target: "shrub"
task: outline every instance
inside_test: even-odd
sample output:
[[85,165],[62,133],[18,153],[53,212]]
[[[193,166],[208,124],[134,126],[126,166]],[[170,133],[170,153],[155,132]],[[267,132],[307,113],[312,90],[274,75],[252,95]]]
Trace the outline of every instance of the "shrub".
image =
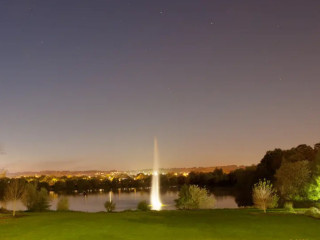
[[314,208],[315,207],[319,209],[320,209],[320,203],[318,202],[314,204]]
[[180,190],[179,194],[179,198],[175,200],[176,202],[176,207],[179,209],[205,209],[214,208],[215,202],[215,201],[214,197],[210,196],[209,195],[206,189],[193,185],[187,186],[189,185],[184,185]]
[[289,212],[295,212],[293,207],[293,203],[291,202],[285,202],[284,205],[284,210],[288,211]]
[[37,189],[37,186],[33,184],[28,184],[26,187],[24,195],[22,199],[23,204],[25,205],[29,212],[30,211],[43,211],[48,210],[50,206],[49,202],[49,198],[47,190],[45,188],[41,188],[39,192]]
[[308,209],[305,213],[306,216],[314,217],[315,218],[319,218],[320,220],[320,210],[318,208],[312,207]]
[[150,206],[148,205],[147,201],[140,201],[137,206],[137,209],[143,211],[149,211],[150,210]]
[[276,195],[272,184],[268,181],[264,179],[263,181],[259,179],[259,182],[254,185],[253,190],[253,200],[255,207],[262,210],[266,213],[267,208],[273,208],[277,206],[277,203],[279,199],[277,195]]
[[116,204],[112,201],[106,201],[104,205],[105,208],[107,212],[111,212],[115,210]]
[[68,211],[69,209],[69,201],[67,197],[64,196],[60,198],[59,199],[57,203],[57,211]]

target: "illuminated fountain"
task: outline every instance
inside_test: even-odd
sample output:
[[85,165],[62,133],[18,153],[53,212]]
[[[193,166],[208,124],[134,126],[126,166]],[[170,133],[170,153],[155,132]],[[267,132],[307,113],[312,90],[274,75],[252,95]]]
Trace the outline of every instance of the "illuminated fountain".
[[161,204],[160,197],[160,191],[159,172],[159,168],[158,164],[159,160],[158,149],[157,139],[155,137],[154,140],[154,145],[153,170],[152,177],[151,196],[151,209],[153,210],[157,210],[157,211],[161,210],[162,202]]

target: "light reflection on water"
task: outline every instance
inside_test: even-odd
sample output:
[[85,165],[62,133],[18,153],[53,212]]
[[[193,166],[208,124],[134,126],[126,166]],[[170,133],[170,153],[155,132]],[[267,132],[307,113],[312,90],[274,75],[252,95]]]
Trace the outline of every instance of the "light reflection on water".
[[[104,204],[107,201],[109,201],[109,192],[99,192],[94,194],[88,194],[86,197],[82,194],[64,195],[68,197],[69,201],[70,210],[76,211],[93,212],[105,211]],[[116,203],[116,211],[135,210],[139,202],[144,200],[149,203],[150,197],[150,193],[145,191],[141,191],[123,192],[119,191],[117,192],[113,192],[112,196],[112,200]],[[178,197],[178,191],[168,191],[161,194],[161,200],[164,205],[162,209],[165,210],[171,210],[176,209],[174,200]],[[220,196],[215,196],[216,202],[215,208],[236,208],[238,207],[235,201],[235,197],[231,195],[218,195]],[[59,198],[57,194],[50,192],[51,203],[50,210],[56,210],[56,206]],[[27,210],[20,201],[17,205],[17,210]],[[12,209],[12,203],[8,202],[7,204],[1,203],[0,206],[4,206],[8,209]]]

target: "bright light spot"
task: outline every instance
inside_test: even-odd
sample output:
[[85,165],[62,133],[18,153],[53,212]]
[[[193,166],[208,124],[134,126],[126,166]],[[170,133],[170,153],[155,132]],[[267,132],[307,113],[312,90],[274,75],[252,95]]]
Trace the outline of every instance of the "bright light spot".
[[151,204],[152,207],[151,208],[152,210],[156,210],[157,211],[161,210],[162,205],[160,201],[155,199],[154,198]]
[[162,202],[161,204],[160,197],[160,184],[158,170],[158,163],[159,159],[158,152],[158,147],[156,138],[155,137],[154,144],[154,162],[152,178],[151,193],[151,209],[154,210],[158,211],[161,210]]

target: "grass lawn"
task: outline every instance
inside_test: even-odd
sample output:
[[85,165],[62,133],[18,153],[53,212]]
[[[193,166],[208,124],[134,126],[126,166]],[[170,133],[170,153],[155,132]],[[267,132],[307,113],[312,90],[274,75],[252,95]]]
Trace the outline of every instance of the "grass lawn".
[[298,214],[289,214],[278,212],[273,212],[265,214],[259,211],[251,209],[225,210],[220,209],[216,210],[180,211],[142,212],[100,213],[62,212],[28,213],[20,213],[21,216],[14,218],[2,215],[0,217],[0,240],[13,239],[25,240],[32,239],[40,240],[45,239],[84,239],[88,240],[109,239],[148,239],[152,240],[161,239],[172,239],[176,240],[181,239],[223,239],[235,240],[239,239],[250,240],[267,239],[278,240],[312,240],[320,239],[320,220],[315,219]]

